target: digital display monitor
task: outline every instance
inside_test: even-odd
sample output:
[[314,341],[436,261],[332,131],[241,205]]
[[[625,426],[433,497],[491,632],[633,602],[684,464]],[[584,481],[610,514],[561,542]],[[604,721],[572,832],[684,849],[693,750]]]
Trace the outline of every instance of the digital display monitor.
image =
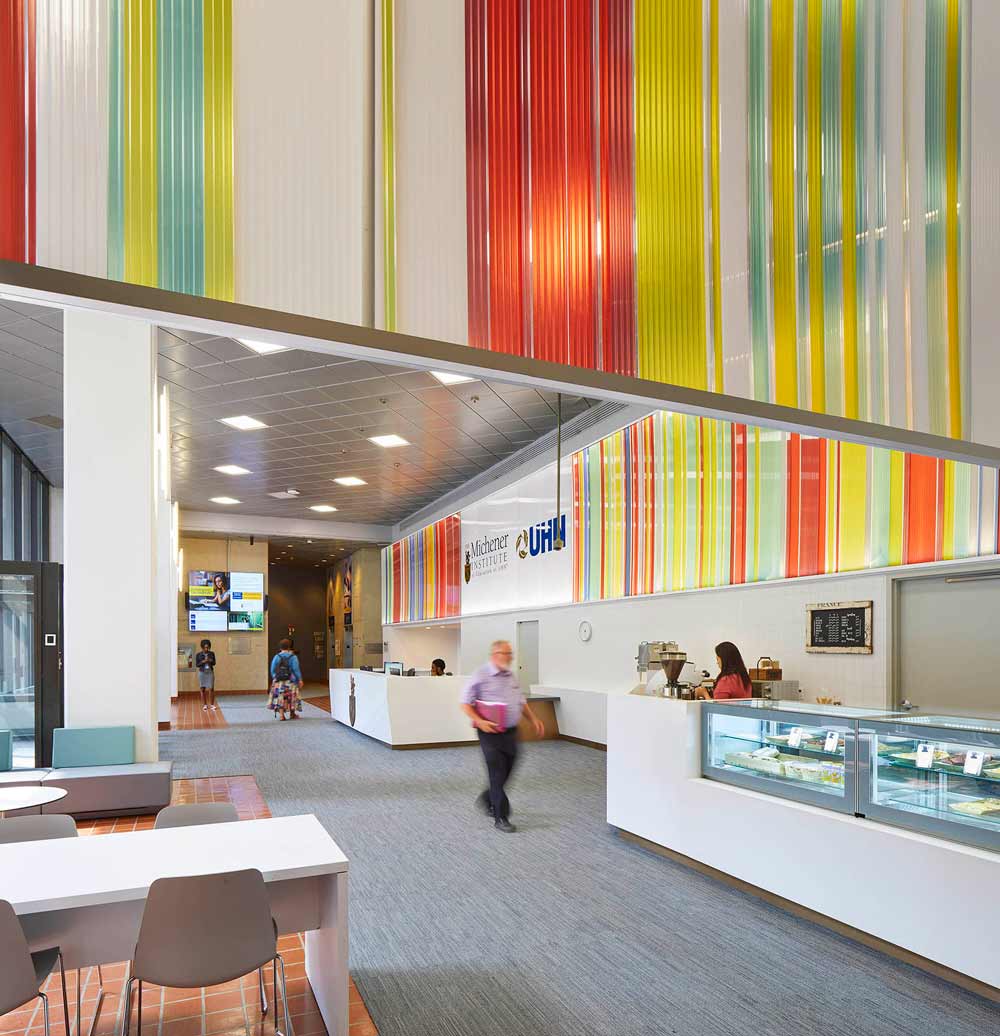
[[191,611],[228,611],[230,607],[230,585],[229,574],[224,571],[197,570],[189,572],[188,587],[188,606]]
[[387,662],[385,665],[385,673],[388,675],[402,676],[403,670],[403,662]]
[[234,632],[262,632],[264,628],[264,611],[257,611],[242,610],[228,612],[228,630]]
[[225,611],[199,610],[189,610],[189,632],[222,632],[227,630],[228,615]]
[[264,613],[264,574],[257,572],[234,572],[229,572],[229,612],[249,612]]

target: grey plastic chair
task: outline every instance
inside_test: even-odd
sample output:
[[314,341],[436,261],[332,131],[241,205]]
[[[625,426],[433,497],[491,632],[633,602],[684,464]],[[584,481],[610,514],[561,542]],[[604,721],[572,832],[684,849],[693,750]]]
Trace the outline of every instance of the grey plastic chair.
[[45,1036],[50,1035],[50,1023],[48,998],[41,988],[57,964],[61,974],[65,1031],[69,1034],[69,1013],[62,954],[58,947],[30,952],[22,926],[11,904],[5,900],[0,900],[0,957],[4,961],[0,972],[0,1015],[10,1012],[36,998],[42,1001]]
[[[0,819],[0,844],[9,844],[21,842],[50,840],[79,836],[74,818],[65,814],[42,814]],[[97,1023],[105,994],[101,966],[97,965],[99,985],[94,1017],[90,1030],[91,1034]],[[77,968],[77,1001],[76,1006],[77,1036],[81,1036],[82,992],[81,968]]]
[[273,965],[274,986],[273,997],[277,1005],[279,974],[286,1036],[292,1036],[283,959],[277,951],[277,926],[272,917],[267,889],[260,871],[249,869],[222,873],[158,879],[150,886],[127,982],[123,989],[122,1036],[129,1036],[133,984],[138,984],[137,1035],[141,1036],[143,981],[166,987],[188,989],[221,984],[257,971],[260,976],[267,962]]
[[239,821],[237,809],[230,803],[222,802],[218,803],[190,804],[175,805],[166,807],[157,814],[154,824],[154,829],[163,829],[231,822]]

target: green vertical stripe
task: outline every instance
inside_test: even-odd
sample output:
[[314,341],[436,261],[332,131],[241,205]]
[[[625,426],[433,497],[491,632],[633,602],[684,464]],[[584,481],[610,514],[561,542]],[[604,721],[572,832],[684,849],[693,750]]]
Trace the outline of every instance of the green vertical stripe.
[[870,300],[871,312],[869,349],[871,358],[871,420],[880,423],[888,423],[888,346],[886,292],[886,162],[884,117],[885,109],[885,85],[883,63],[885,40],[885,4],[876,1],[875,13],[874,108],[872,114],[874,121],[874,150],[875,181],[872,186],[871,219],[875,235],[869,247],[873,252],[874,276],[874,294]]
[[798,385],[798,406],[813,407],[812,382],[818,372],[811,371],[810,300],[809,210],[809,146],[807,126],[808,79],[807,75],[808,35],[807,0],[795,0],[795,207],[797,343]]
[[785,553],[787,438],[785,433],[762,428],[758,433],[760,444],[759,524],[758,536],[759,550],[757,579],[764,580],[780,578],[785,575]]
[[867,563],[868,567],[882,567],[890,564],[890,543],[892,490],[891,451],[874,447],[870,453],[870,526],[868,534],[869,546]]
[[114,280],[124,280],[124,158],[123,15],[122,0],[109,0],[108,66],[109,86],[108,186],[107,204],[108,208],[108,277]]
[[168,290],[203,295],[205,290],[204,129],[203,0],[174,0],[160,6],[160,16],[157,22],[158,35],[159,223],[159,285]]
[[824,361],[826,380],[826,413],[844,414],[843,318],[843,251],[840,98],[841,11],[840,0],[823,0],[822,117],[823,176],[822,187],[824,333]]

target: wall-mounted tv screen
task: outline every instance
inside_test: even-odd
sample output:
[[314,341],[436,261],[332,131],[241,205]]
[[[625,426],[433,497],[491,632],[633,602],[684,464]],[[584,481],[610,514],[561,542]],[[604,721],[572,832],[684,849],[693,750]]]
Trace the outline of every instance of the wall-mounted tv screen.
[[189,614],[189,630],[193,632],[246,631],[263,631],[266,602],[263,573],[194,570],[189,572],[187,593]]
[[227,630],[228,613],[223,611],[199,610],[189,610],[189,632],[221,632]]
[[230,607],[230,583],[229,572],[197,570],[189,572],[188,587],[188,606],[190,611],[228,611]]

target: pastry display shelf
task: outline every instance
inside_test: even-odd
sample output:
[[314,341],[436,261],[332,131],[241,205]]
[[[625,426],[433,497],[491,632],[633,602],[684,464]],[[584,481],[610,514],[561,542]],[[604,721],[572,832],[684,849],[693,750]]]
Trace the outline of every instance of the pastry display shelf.
[[[992,776],[985,773],[978,775],[966,774],[961,766],[945,766],[941,764],[935,764],[930,767],[919,767],[912,761],[895,759],[890,756],[879,755],[878,766],[880,771],[887,766],[894,770],[913,771],[924,774],[939,776],[981,781],[992,784],[1000,785],[1000,776]],[[989,767],[1000,769],[999,767]]]
[[[805,756],[811,756],[839,761],[843,761],[845,754],[845,743],[841,737],[839,748],[835,751],[827,752],[822,747],[818,748],[804,742],[797,747],[790,747],[787,743],[787,735],[777,735],[765,734],[758,737],[747,733],[734,733],[726,732],[719,735],[727,740],[743,742],[755,748],[773,747],[783,753],[798,753]],[[824,740],[826,730],[820,730],[818,740]],[[807,739],[815,744],[817,736]]]

